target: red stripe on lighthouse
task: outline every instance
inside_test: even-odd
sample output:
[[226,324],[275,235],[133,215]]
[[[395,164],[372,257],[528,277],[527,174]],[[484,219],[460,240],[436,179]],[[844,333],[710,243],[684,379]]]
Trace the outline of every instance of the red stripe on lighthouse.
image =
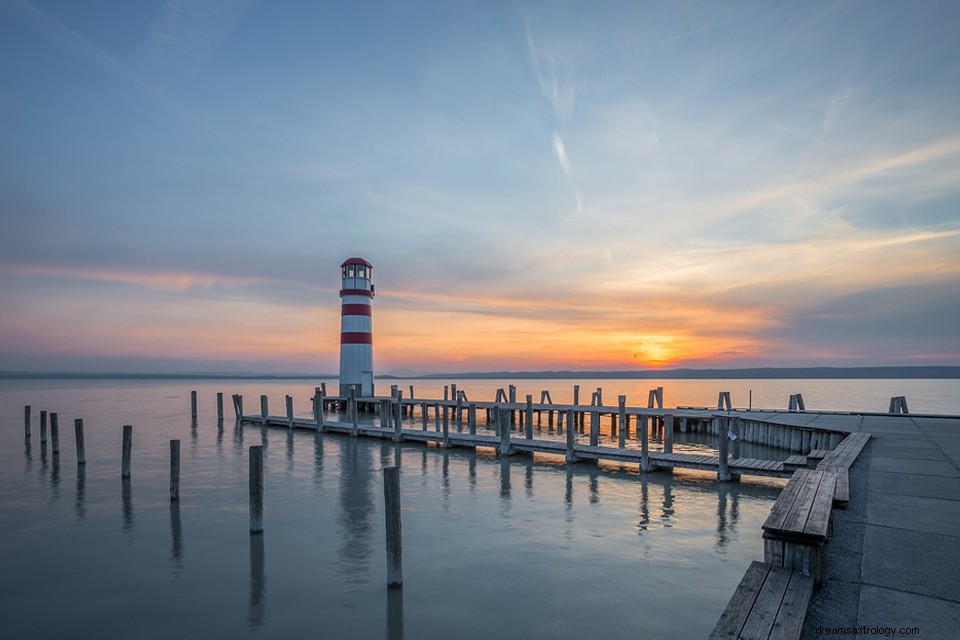
[[372,344],[372,334],[365,332],[341,332],[341,344]]
[[342,304],[342,316],[354,315],[357,316],[371,316],[371,306],[366,304]]

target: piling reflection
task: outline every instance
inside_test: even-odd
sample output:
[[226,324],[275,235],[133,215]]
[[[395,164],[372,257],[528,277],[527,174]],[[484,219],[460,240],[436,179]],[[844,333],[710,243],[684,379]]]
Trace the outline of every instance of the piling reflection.
[[252,629],[257,629],[263,626],[266,621],[265,603],[266,591],[264,535],[249,535],[250,545],[250,582],[249,599],[247,615],[247,625]]
[[170,565],[171,573],[174,581],[178,581],[182,575],[184,566],[183,557],[183,541],[179,500],[172,500],[169,505],[170,515],[171,539]]
[[445,512],[449,511],[450,497],[451,491],[450,487],[449,466],[449,451],[444,449],[441,467],[441,486],[442,508]]
[[61,473],[60,475],[60,456],[58,452],[52,455],[50,482],[51,496],[50,500],[51,504],[55,502],[59,499],[60,495]]
[[126,536],[128,544],[132,543],[135,520],[134,507],[132,499],[132,484],[130,478],[122,478],[122,507],[123,523],[122,530]]
[[511,476],[510,461],[508,456],[501,456],[500,461],[500,507],[499,511],[501,516],[506,515],[511,511],[512,507],[510,498],[511,494]]
[[477,466],[477,454],[475,449],[471,449],[468,455],[468,478],[469,488],[471,492],[475,492],[477,483],[476,464]]
[[388,640],[402,640],[404,636],[403,588],[394,588],[392,589],[387,589],[387,624],[386,635]]
[[85,519],[86,514],[85,499],[85,485],[86,465],[78,465],[77,471],[75,509],[77,522],[78,521]]
[[294,436],[293,429],[288,429],[286,439],[286,449],[287,471],[288,473],[292,471],[294,464]]
[[340,481],[339,485],[340,523],[343,530],[341,537],[343,541],[337,563],[337,571],[345,581],[352,583],[366,583],[369,579],[368,569],[371,552],[371,539],[372,533],[370,521],[374,508],[371,492],[371,449],[366,442],[360,443],[357,438],[345,438],[341,440],[340,457]]
[[717,518],[717,540],[715,545],[719,553],[724,553],[729,542],[727,520],[727,500],[729,491],[730,483],[719,482],[717,487],[718,495]]
[[672,527],[671,520],[674,514],[673,480],[671,476],[665,479],[663,486],[663,500],[661,508],[661,524],[665,527]]
[[526,498],[531,499],[533,496],[533,460],[529,458],[525,459],[526,465],[524,483]]
[[589,470],[590,475],[589,484],[589,501],[591,505],[595,505],[599,504],[599,482],[598,478],[599,474],[599,470],[595,467]]

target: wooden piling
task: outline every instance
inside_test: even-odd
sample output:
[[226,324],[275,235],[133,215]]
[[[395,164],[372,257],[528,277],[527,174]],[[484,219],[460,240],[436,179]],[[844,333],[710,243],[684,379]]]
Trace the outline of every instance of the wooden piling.
[[268,411],[268,399],[267,395],[261,395],[261,425],[266,427],[269,414]]
[[468,403],[468,431],[471,436],[476,434],[476,403]]
[[511,452],[510,441],[511,430],[510,423],[510,416],[511,410],[497,408],[500,429],[500,452],[501,456],[509,456]]
[[83,419],[75,419],[75,439],[76,445],[77,465],[85,465],[85,451],[84,434]]
[[237,421],[242,423],[243,415],[243,397],[241,394],[237,394],[236,399]]
[[356,390],[355,386],[351,386],[349,391],[348,410],[350,416],[352,428],[351,433],[352,436],[359,436],[358,414],[357,407]]
[[442,424],[442,430],[443,438],[442,443],[443,447],[447,448],[450,444],[449,435],[449,415],[448,417],[449,408],[447,405],[443,405],[442,410],[443,417]]
[[[398,442],[402,441],[402,402],[398,399],[395,411],[394,432],[394,440]],[[388,404],[384,406],[388,413],[391,411]],[[385,404],[389,401],[384,400]]]
[[649,417],[645,415],[639,420],[637,428],[638,435],[641,439],[641,456],[640,471],[646,473],[654,470],[654,466],[650,463],[649,452]]
[[627,434],[626,409],[626,395],[618,395],[618,444],[619,448],[625,448]]
[[40,438],[41,446],[47,442],[47,411],[41,409],[40,416]]
[[192,389],[191,394],[191,417],[193,422],[196,423],[198,415],[198,408],[197,391]]
[[590,421],[589,444],[591,447],[595,447],[599,445],[599,426],[600,418],[598,410],[592,410],[590,413]]
[[132,425],[124,425],[122,432],[122,455],[121,478],[129,478],[131,474],[132,435]]
[[458,391],[456,397],[455,417],[455,421],[458,433],[462,433],[463,423],[462,419],[463,401],[464,394],[462,391]]
[[742,422],[740,417],[734,417],[730,422],[730,427],[734,437],[730,449],[731,456],[734,458],[740,458],[741,452],[741,442]]
[[401,501],[399,475],[399,468],[397,466],[383,468],[384,495],[387,568],[387,588],[397,588],[402,587],[402,540]]
[[533,418],[532,399],[532,395],[527,395],[526,398],[525,423],[525,437],[529,440],[533,438]]
[[293,398],[291,395],[286,395],[285,400],[286,409],[287,425],[289,429],[292,429],[294,425]]
[[180,439],[171,439],[170,444],[170,501],[177,501],[179,498],[180,470]]
[[[568,409],[566,413],[568,426],[566,436],[566,463],[572,463],[577,461],[577,457],[575,456],[574,449],[576,442],[576,430],[572,426],[574,423],[574,409]],[[562,414],[560,416],[562,419]]]
[[663,453],[673,453],[673,438],[674,416],[671,414],[667,414],[663,416]]
[[24,431],[25,441],[29,442],[31,435],[31,411],[32,409],[30,405],[26,405],[24,408]]
[[250,534],[259,534],[263,533],[263,504],[264,482],[263,455],[263,447],[259,445],[249,447],[249,500]]
[[59,446],[59,434],[58,413],[54,412],[50,414],[50,420],[52,448],[52,453],[58,456],[60,451]]
[[424,402],[421,405],[421,416],[422,430],[425,431],[428,429],[428,403]]
[[728,482],[732,480],[732,475],[729,470],[729,439],[727,433],[727,425],[723,423],[723,418],[717,417],[712,419],[719,433],[719,460],[718,481],[723,482]]
[[217,413],[218,423],[222,424],[224,417],[223,396],[223,392],[218,392],[216,396],[217,409]]

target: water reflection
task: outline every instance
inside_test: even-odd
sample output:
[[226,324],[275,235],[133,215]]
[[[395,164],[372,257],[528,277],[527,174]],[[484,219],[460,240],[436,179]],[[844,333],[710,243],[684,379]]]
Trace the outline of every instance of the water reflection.
[[183,572],[184,565],[183,558],[183,540],[181,524],[180,508],[180,504],[179,500],[171,500],[169,508],[170,512],[171,542],[170,562],[171,574],[176,582],[179,580]]
[[292,472],[294,464],[294,438],[293,429],[287,428],[287,444],[286,449],[287,471],[288,473]]
[[265,604],[266,583],[265,570],[264,534],[249,536],[250,544],[250,587],[247,617],[248,626],[253,630],[261,627],[266,623]]
[[442,508],[445,512],[449,510],[450,495],[449,460],[449,452],[445,449],[443,453],[441,472]]
[[50,503],[53,504],[60,496],[60,485],[61,481],[60,470],[60,457],[59,453],[52,454],[52,460],[50,481],[51,493],[51,498]]
[[387,623],[386,636],[388,640],[403,640],[404,634],[403,589],[392,588],[387,590]]
[[599,471],[595,466],[589,470],[590,475],[589,488],[589,501],[591,505],[595,505],[599,504],[599,488],[598,479]]
[[468,454],[468,476],[469,488],[471,492],[475,492],[477,481],[476,469],[477,459],[477,454],[475,449],[471,449]]
[[674,514],[674,502],[672,480],[672,476],[668,481],[664,483],[663,490],[663,501],[661,511],[661,522],[664,527],[671,527],[672,523],[669,521]]
[[86,514],[85,511],[85,465],[78,465],[77,471],[75,508],[77,519],[78,521],[84,519]]
[[341,537],[343,541],[338,560],[338,573],[348,582],[357,584],[369,581],[368,568],[371,552],[370,547],[371,529],[370,518],[373,511],[373,503],[370,487],[372,477],[371,468],[371,449],[366,442],[361,443],[355,438],[346,438],[341,440],[339,497],[340,507],[340,523],[343,529]]
[[524,484],[526,498],[532,499],[533,495],[533,463],[532,459],[527,459],[526,464]]
[[647,532],[650,522],[649,499],[649,491],[647,478],[644,474],[640,479],[641,486],[640,489],[640,503],[639,510],[638,533]]
[[126,536],[128,545],[133,543],[133,532],[135,521],[135,517],[132,496],[132,484],[130,478],[122,478],[122,507],[123,523],[122,530]]
[[511,474],[509,456],[501,456],[500,461],[500,516],[506,515],[510,512],[512,507],[510,498],[511,490]]

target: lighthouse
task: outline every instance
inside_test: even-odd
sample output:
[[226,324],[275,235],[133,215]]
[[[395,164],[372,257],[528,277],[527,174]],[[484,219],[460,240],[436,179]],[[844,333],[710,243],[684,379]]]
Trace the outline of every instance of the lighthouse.
[[363,258],[354,257],[348,259],[341,264],[341,335],[339,385],[340,397],[347,397],[353,388],[358,397],[364,396],[369,397],[374,395],[372,356],[372,326],[371,303],[376,291],[372,282],[372,265]]

